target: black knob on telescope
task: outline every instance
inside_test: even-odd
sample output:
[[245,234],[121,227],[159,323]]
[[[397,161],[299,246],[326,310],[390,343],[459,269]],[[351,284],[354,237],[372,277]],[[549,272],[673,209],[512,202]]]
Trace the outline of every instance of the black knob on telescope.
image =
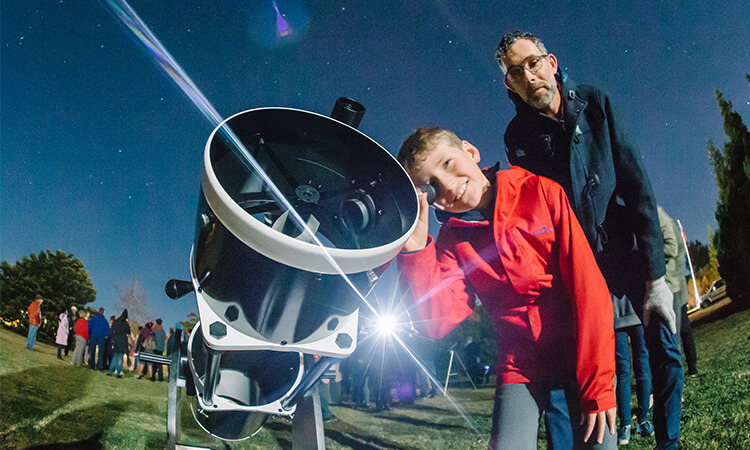
[[437,193],[435,189],[432,185],[428,184],[424,185],[420,187],[421,192],[425,193],[427,196],[427,200],[428,204],[432,205],[436,199]]
[[168,281],[165,287],[165,291],[168,297],[175,300],[193,291],[193,284],[191,281],[187,281],[181,280],[173,279]]

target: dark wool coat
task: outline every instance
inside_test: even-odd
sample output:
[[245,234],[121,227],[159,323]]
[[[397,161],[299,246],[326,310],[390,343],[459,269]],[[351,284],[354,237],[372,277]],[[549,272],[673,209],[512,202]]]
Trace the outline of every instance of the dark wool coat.
[[657,279],[665,274],[663,243],[655,199],[640,153],[609,98],[601,89],[588,85],[576,85],[561,71],[556,76],[563,104],[564,120],[552,118],[530,107],[516,94],[509,91],[509,96],[516,106],[516,115],[509,124],[505,133],[506,152],[510,163],[555,180],[562,185],[595,255],[611,291],[618,296],[628,292],[636,282],[641,289],[644,281]]

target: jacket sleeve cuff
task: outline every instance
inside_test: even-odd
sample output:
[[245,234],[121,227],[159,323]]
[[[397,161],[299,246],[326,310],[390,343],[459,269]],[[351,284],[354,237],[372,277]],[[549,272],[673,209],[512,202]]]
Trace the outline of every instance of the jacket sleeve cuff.
[[433,241],[434,241],[432,237],[433,236],[428,235],[426,244],[423,248],[418,250],[408,251],[402,249],[399,254],[400,255],[410,255],[419,253],[423,251],[430,246]]
[[608,410],[616,407],[616,402],[614,396],[614,392],[610,391],[608,394],[603,395],[596,399],[581,399],[581,412],[586,414],[595,413]]

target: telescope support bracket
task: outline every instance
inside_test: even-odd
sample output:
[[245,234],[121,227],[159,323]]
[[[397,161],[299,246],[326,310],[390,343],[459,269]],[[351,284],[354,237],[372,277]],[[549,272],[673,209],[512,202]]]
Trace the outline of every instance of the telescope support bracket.
[[305,393],[297,404],[292,425],[292,450],[325,450],[325,439],[320,397],[317,385],[314,388],[309,390]]

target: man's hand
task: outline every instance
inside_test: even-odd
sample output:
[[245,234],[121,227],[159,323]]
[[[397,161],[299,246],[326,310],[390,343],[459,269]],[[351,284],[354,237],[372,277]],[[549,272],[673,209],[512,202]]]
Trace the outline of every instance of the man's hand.
[[610,435],[615,434],[616,411],[616,407],[605,411],[601,411],[597,413],[581,413],[581,425],[585,425],[585,429],[584,442],[587,442],[592,435],[595,428],[597,429],[597,442],[602,444],[605,431],[605,423],[609,430]]
[[415,229],[404,245],[403,250],[410,252],[422,250],[427,244],[429,222],[429,205],[427,201],[427,194],[423,193],[420,193],[419,200],[419,212],[418,221]]
[[656,312],[663,317],[668,327],[672,334],[676,334],[676,316],[673,305],[673,295],[666,283],[664,275],[658,279],[646,282],[646,294],[644,299],[643,316],[643,324],[646,328],[650,322],[650,316],[652,312]]

